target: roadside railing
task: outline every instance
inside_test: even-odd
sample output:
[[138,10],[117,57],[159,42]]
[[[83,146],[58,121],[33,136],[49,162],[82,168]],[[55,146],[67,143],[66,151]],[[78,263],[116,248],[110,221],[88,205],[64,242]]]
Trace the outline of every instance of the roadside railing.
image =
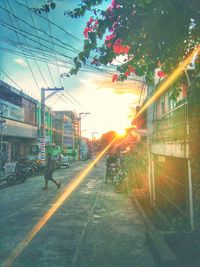
[[189,134],[188,129],[189,129],[188,124],[188,105],[186,101],[185,103],[164,114],[159,118],[155,119],[153,122],[153,131],[151,135],[150,136],[151,141],[175,141],[179,140],[186,141],[188,137]]

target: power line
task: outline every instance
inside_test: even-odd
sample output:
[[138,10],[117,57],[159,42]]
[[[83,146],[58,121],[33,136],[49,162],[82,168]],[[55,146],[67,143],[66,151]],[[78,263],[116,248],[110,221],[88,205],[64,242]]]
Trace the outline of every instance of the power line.
[[[95,74],[96,75],[105,77],[109,78],[113,77],[110,75],[106,75],[102,73],[102,74],[92,69],[84,68],[82,68],[78,71],[82,72],[86,72],[91,71],[90,72]],[[21,52],[18,52],[13,50],[1,47],[0,46],[0,50],[6,51],[6,52],[17,55],[23,56],[25,55]],[[38,61],[45,62],[46,62],[45,59],[38,55],[39,53],[38,51],[36,55],[35,53],[35,57],[36,57]],[[53,61],[52,60],[54,59],[50,59],[52,58],[52,55],[47,55],[50,57],[48,60],[50,64],[55,65],[57,64]],[[59,59],[59,60],[61,63],[66,64],[73,65],[73,63],[62,61],[64,60]],[[27,53],[25,50],[26,56],[26,57],[33,60],[33,56],[32,58],[31,55],[27,54]],[[60,65],[59,65],[60,67],[65,68],[66,68],[66,66]],[[15,47],[16,49],[16,46]]]
[[[0,21],[0,24],[6,28],[11,30],[23,36],[36,43],[38,43],[38,42],[28,36],[31,36],[35,38],[37,38],[37,36],[28,32],[24,30],[21,30],[16,27],[10,25],[2,21]],[[59,52],[56,52],[65,57],[73,60],[73,58]],[[45,38],[40,37],[40,39],[48,43],[49,43],[49,40],[43,39]],[[44,47],[50,50],[50,49],[47,45],[46,47],[43,43],[43,47]],[[67,49],[57,44],[56,45],[62,48]],[[26,34],[28,35],[25,35]]]
[[[36,43],[38,43],[38,42],[26,35],[24,35],[27,34],[31,36],[36,37],[38,37],[33,34],[28,33],[27,31],[21,30],[21,32],[19,32],[19,29],[15,27],[10,28],[12,27],[10,25],[5,23],[1,21],[0,20],[0,24],[9,29],[15,32],[16,32],[21,35]],[[115,73],[113,73],[109,71],[104,68],[105,69],[95,67],[90,65],[86,63],[86,64],[90,69],[94,69],[101,72],[106,73],[113,75]],[[57,51],[56,50],[57,54],[58,54],[62,56],[73,60],[73,58],[68,56],[65,54],[61,53]],[[42,43],[43,47],[44,47],[48,49],[49,50],[54,51],[51,49],[47,46],[43,44]],[[40,39],[44,41],[49,43],[49,41],[45,39],[40,37]],[[61,46],[57,44],[54,44],[62,48],[66,49],[66,48]],[[136,79],[132,79],[128,78],[131,80],[135,80]],[[139,82],[142,82],[138,80],[136,80]],[[24,34],[22,32],[26,33]]]
[[[50,35],[41,29],[37,28],[34,24],[34,26],[29,23],[26,21],[17,16],[13,13],[6,9],[1,6],[0,7],[1,9],[5,11],[9,14],[13,16],[16,19],[22,22],[35,30],[39,31],[50,38],[52,38],[64,45],[70,47],[71,49],[68,48],[68,50],[75,53],[79,52],[81,51],[79,51],[73,47],[66,43],[62,41],[55,37],[51,37]],[[32,12],[30,10],[29,8],[29,11],[32,18]],[[66,47],[62,47],[65,48],[66,50]]]
[[[24,52],[24,57],[25,57],[30,70],[33,78],[38,89],[39,89],[39,85],[38,84],[35,76],[29,62],[27,58],[26,57],[25,53]],[[14,28],[14,24],[11,17],[10,18],[10,14],[9,16],[11,23],[13,26]],[[16,33],[17,38],[20,44],[20,40],[18,34]],[[3,0],[5,7],[7,8],[5,1]],[[23,52],[23,47],[21,47],[22,49]]]
[[[41,71],[39,66],[36,60],[35,59],[34,54],[32,54],[32,52],[28,43],[25,37],[25,41],[28,47],[30,52],[34,59],[34,61],[41,76],[46,86],[48,86],[43,74]],[[21,28],[19,22],[15,19],[16,22],[20,30],[21,30]],[[7,1],[9,6],[12,12],[13,12],[13,10],[8,0]]]
[[[60,73],[58,63],[57,57],[55,52],[54,41],[52,37],[52,44],[54,49],[54,53],[56,60],[57,69],[59,77],[60,78]],[[65,96],[63,92],[60,92],[61,94],[60,98],[63,100],[62,96],[63,96],[68,99],[71,103],[72,101],[70,99]],[[48,23],[51,36],[52,36],[51,26],[49,20],[48,21]],[[79,101],[78,101],[69,94],[80,106],[82,106]],[[61,87],[62,85],[63,87],[62,79],[60,79]],[[58,98],[56,102],[54,104],[60,99]],[[45,15],[47,15],[47,19],[48,18],[48,14]],[[65,103],[65,100],[64,101]]]
[[81,44],[83,44],[82,40],[78,38],[69,32],[64,29],[63,28],[52,21],[39,14],[34,12],[33,9],[30,8],[24,4],[16,0],[15,0],[18,4],[26,8],[27,9],[28,9],[32,12],[39,17],[40,17],[45,20],[49,21],[49,23],[50,23],[64,32],[69,36],[73,38],[73,39],[77,41]]
[[[38,36],[38,41],[42,50],[46,63],[49,74],[50,75],[53,86],[55,87],[55,85],[51,72],[48,64],[46,60],[46,56],[44,52],[43,48],[41,44],[38,32],[36,27],[34,27],[36,32],[37,38]],[[33,19],[31,11],[30,13],[31,19],[34,26],[35,26],[34,20]],[[26,0],[27,4],[28,6],[28,4],[27,0]],[[46,87],[48,87],[47,85]]]
[[[57,56],[56,55],[54,43],[52,34],[51,29],[50,23],[48,22],[49,29],[51,37],[52,44],[53,46],[54,54],[56,61],[56,65],[58,73],[58,75],[61,87],[63,87],[62,81],[61,81],[59,68],[58,63]],[[48,17],[48,14],[47,15]]]
[[8,77],[20,90],[25,91],[20,87],[22,86],[20,86],[15,82],[17,81],[15,81],[6,73],[0,68],[0,71],[5,75],[7,76],[5,77]]
[[[68,35],[69,35],[75,39],[75,40],[80,42],[83,46],[83,41],[75,36],[71,34],[67,31],[63,29],[63,28],[51,21],[49,19],[42,16],[37,13],[34,12],[34,14],[35,14],[42,18],[46,20],[50,23],[57,27],[63,31]],[[33,11],[30,7],[23,4],[17,1],[15,1],[29,10],[31,10],[33,13]],[[97,68],[93,66],[89,66],[92,68],[95,68],[99,71],[104,71],[104,70]],[[80,51],[76,49],[77,50],[73,50],[77,53],[80,52]],[[67,45],[68,47],[69,45],[63,42],[62,43]],[[57,39],[58,38],[54,38],[56,39],[59,41],[61,41]],[[72,47],[74,49],[71,45],[70,47]]]
[[[19,39],[18,39],[20,44],[23,51],[24,56],[26,56],[24,52],[23,48]],[[18,26],[21,32],[21,29],[18,23]],[[58,68],[58,64],[56,61],[57,66]],[[32,53],[31,55],[34,57],[34,56]],[[59,73],[59,77],[60,79],[60,75]],[[28,45],[27,41],[26,44]],[[29,51],[31,52],[30,48]],[[54,51],[55,53],[55,48]],[[77,102],[79,103],[78,100]],[[50,76],[52,77],[52,75]],[[13,26],[13,23],[12,24]],[[38,37],[38,39],[39,39],[39,38]],[[55,56],[56,56],[56,55],[55,54]],[[52,79],[53,79],[54,78],[52,78]],[[55,87],[55,84],[54,85]],[[61,97],[60,96],[60,98],[61,98]]]

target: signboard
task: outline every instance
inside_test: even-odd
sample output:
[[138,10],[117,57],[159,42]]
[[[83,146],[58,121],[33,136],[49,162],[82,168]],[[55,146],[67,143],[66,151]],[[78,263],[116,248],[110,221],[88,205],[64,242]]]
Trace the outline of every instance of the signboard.
[[48,142],[50,142],[50,136],[45,136],[45,140],[46,144]]

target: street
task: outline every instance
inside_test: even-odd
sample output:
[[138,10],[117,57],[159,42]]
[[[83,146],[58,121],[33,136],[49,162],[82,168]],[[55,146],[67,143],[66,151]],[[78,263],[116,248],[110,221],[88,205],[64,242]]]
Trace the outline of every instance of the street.
[[42,266],[55,267],[67,266],[74,267],[106,267],[119,267],[117,266],[126,267],[132,266],[139,267],[152,267],[156,266],[150,251],[147,245],[145,227],[143,220],[134,203],[125,193],[121,194],[114,193],[113,184],[104,184],[105,167],[105,163],[103,159],[92,170],[83,181],[62,204],[34,234],[30,235],[31,231],[38,223],[46,212],[54,206],[55,200],[65,192],[68,187],[69,182],[87,166],[91,162],[85,161],[72,164],[69,169],[62,169],[55,172],[54,177],[56,180],[61,182],[61,188],[57,189],[53,183],[49,182],[48,190],[43,192],[44,180],[42,176],[33,177],[28,179],[25,183],[0,189],[0,206],[1,210],[0,227],[0,252],[1,266],[26,267],[44,267]]

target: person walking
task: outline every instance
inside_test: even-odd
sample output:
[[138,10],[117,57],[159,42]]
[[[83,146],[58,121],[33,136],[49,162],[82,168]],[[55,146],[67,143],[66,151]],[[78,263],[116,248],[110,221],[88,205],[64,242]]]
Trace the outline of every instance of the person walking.
[[43,190],[47,190],[48,188],[48,181],[50,180],[56,184],[57,188],[60,188],[60,183],[59,183],[55,180],[53,178],[53,174],[55,167],[55,161],[51,158],[51,154],[49,153],[48,152],[47,158],[47,162],[45,168],[45,172],[44,176],[45,182],[45,188],[44,186]]

